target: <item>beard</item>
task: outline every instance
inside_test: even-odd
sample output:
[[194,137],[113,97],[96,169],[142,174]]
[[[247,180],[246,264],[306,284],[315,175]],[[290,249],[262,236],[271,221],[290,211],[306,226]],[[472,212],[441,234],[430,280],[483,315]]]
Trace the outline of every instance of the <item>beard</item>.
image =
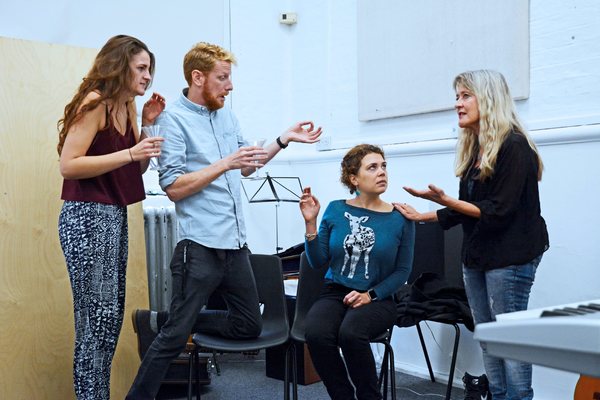
[[203,89],[202,95],[206,103],[206,107],[211,111],[215,111],[223,107],[223,105],[218,97],[213,95],[214,94],[210,93],[206,86],[204,86]]

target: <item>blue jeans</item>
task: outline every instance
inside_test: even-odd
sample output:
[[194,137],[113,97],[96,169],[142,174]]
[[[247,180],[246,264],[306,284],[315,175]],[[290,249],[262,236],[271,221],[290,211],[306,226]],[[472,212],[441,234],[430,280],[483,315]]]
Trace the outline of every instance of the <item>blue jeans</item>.
[[[463,277],[467,296],[475,324],[495,321],[498,314],[513,312],[527,309],[530,291],[534,280],[537,267],[541,260],[542,254],[528,263],[520,265],[512,265],[507,267],[485,271],[479,271],[463,266]],[[501,359],[487,354],[486,346],[482,343],[484,365],[489,382],[489,389],[494,400],[506,400],[521,399],[528,400],[533,398],[533,390],[531,386],[532,376],[532,368],[531,364],[518,361]]]
[[[172,275],[172,295],[168,319],[147,351],[126,399],[153,399],[157,393],[171,361],[183,351],[191,332],[199,332],[239,339],[257,337],[262,330],[262,321],[254,277],[250,266],[248,249],[230,250],[211,249],[189,240],[183,240],[176,245],[170,267]],[[212,292],[221,293],[229,310],[223,311],[198,312],[205,306]]]

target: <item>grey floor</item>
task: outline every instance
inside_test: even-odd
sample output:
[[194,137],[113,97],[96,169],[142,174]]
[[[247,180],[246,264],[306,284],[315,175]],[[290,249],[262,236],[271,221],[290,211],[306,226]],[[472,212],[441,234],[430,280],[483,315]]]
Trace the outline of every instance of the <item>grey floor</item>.
[[[230,399],[257,400],[283,399],[283,381],[266,377],[264,351],[255,356],[251,356],[239,354],[223,354],[218,357],[221,368],[221,376],[213,372],[211,376],[211,384],[202,387],[201,396],[203,400],[226,400]],[[397,398],[402,400],[431,399],[445,399],[446,384],[437,383],[400,373],[396,373],[396,388]],[[310,385],[298,385],[298,400],[308,399],[313,400],[325,400],[329,398],[321,381]],[[156,400],[182,400],[187,399],[187,389],[185,385],[163,385]],[[455,387],[452,391],[452,399],[456,400],[464,398],[463,390]]]

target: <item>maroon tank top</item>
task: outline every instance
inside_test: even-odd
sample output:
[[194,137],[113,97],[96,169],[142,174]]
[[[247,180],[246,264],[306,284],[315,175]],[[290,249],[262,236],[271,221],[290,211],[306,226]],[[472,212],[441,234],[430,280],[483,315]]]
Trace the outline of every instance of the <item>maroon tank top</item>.
[[[145,194],[139,162],[132,162],[121,167],[92,178],[82,179],[64,179],[63,183],[61,199],[73,201],[85,201],[124,206],[138,202],[145,199]],[[97,132],[95,137],[86,154],[88,156],[103,155],[130,148],[136,144],[133,127],[128,116],[126,132],[122,136],[111,123],[105,128]]]

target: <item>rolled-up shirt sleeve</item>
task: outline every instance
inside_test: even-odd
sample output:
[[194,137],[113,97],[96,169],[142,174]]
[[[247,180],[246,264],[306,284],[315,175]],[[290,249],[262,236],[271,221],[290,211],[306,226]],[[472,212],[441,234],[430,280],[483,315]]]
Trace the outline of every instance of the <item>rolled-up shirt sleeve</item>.
[[183,133],[181,129],[171,116],[163,112],[159,117],[157,122],[161,127],[161,133],[165,140],[162,144],[159,165],[159,183],[163,191],[174,182],[180,176],[188,172],[186,165],[186,145],[184,140]]

